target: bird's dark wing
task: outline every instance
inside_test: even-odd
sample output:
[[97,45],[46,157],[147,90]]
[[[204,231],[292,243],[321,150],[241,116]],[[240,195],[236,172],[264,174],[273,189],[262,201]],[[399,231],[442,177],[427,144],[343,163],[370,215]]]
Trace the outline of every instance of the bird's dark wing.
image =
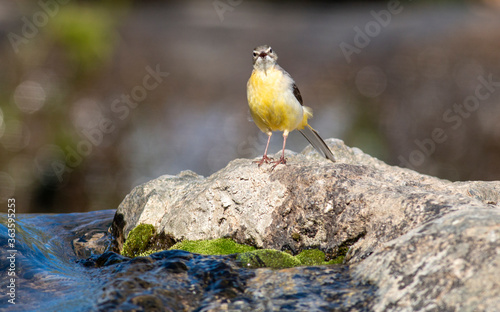
[[303,100],[299,90],[296,84],[294,82],[292,89],[293,87],[293,93],[296,98],[301,105],[303,105]]

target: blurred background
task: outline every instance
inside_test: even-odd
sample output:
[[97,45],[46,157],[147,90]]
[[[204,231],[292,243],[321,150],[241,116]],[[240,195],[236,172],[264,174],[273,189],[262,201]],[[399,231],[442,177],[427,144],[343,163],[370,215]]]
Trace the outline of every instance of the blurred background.
[[[326,138],[338,138],[386,162],[450,180],[500,180],[500,2],[495,0],[473,1],[381,1],[363,2],[214,0],[195,1],[84,1],[70,0],[4,1],[0,1],[0,201],[6,212],[6,198],[16,197],[17,212],[66,212],[114,209],[134,186],[164,174],[176,175],[183,170],[192,170],[205,177],[222,168],[232,159],[261,157],[267,139],[251,121],[246,100],[246,83],[252,70],[251,49],[262,44],[270,44],[279,55],[279,63],[294,77],[306,104],[316,112],[311,124]],[[290,135],[287,148],[299,153],[308,143],[295,132]],[[283,137],[278,133],[272,138],[271,153],[280,151]]]

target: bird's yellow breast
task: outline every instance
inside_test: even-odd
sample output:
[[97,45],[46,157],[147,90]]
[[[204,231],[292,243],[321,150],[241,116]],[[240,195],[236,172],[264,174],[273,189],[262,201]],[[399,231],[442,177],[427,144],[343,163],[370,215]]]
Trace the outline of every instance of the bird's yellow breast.
[[247,84],[247,95],[250,111],[253,119],[260,130],[267,133],[271,131],[291,131],[300,128],[300,129],[307,125],[307,116],[305,116],[303,108],[296,98],[292,91],[293,81],[283,70],[273,67],[266,70],[254,70]]

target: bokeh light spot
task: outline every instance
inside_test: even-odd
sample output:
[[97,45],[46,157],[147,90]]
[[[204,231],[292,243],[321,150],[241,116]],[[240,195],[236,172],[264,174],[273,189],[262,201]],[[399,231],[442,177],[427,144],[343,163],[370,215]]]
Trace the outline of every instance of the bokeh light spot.
[[14,93],[14,101],[17,106],[22,112],[27,113],[33,113],[39,110],[44,106],[46,99],[46,93],[43,87],[37,82],[29,80],[27,80],[18,85]]
[[385,73],[379,67],[375,66],[368,66],[361,69],[357,74],[355,79],[355,83],[358,90],[361,94],[367,97],[373,98],[379,96],[386,89],[387,85],[387,78]]
[[94,99],[86,98],[82,98],[75,102],[72,109],[71,116],[73,124],[77,129],[89,129],[94,128],[98,126],[100,120],[104,117],[98,104]]

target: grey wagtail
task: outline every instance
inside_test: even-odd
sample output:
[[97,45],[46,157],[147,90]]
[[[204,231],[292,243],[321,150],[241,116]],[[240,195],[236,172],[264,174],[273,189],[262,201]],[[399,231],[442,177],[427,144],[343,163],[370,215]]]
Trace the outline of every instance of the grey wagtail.
[[290,75],[282,68],[277,63],[278,56],[269,45],[263,45],[253,49],[253,70],[250,78],[247,84],[247,97],[251,115],[253,120],[260,130],[268,135],[268,139],[264,154],[261,160],[257,162],[260,167],[264,162],[269,163],[272,159],[267,156],[268,147],[273,131],[283,131],[283,147],[282,154],[279,160],[274,162],[273,168],[279,164],[287,164],[284,155],[286,141],[289,133],[295,129],[299,130],[314,148],[323,156],[331,161],[335,162],[334,156],[324,141],[314,129],[308,125],[308,119],[312,117],[312,109],[303,105],[303,100],[298,88]]

